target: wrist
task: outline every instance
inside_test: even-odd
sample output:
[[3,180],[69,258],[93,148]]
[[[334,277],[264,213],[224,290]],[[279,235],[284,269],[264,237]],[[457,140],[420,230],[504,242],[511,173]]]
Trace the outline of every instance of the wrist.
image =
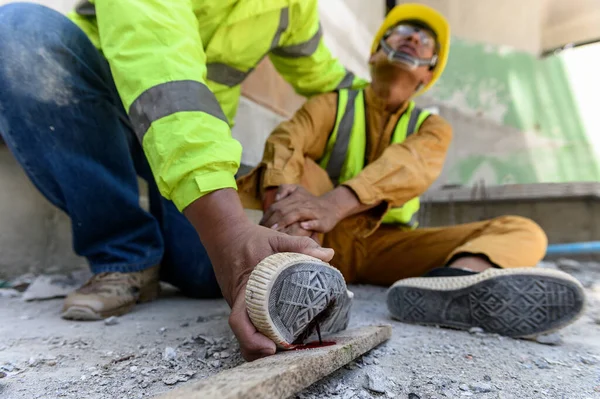
[[234,189],[223,189],[215,191],[200,198],[193,202],[184,210],[184,214],[192,224],[198,233],[203,244],[209,252],[213,247],[218,246],[237,232],[241,227],[250,222],[245,213],[242,206],[237,193]]
[[323,195],[324,199],[332,204],[335,208],[336,217],[338,220],[342,220],[351,215],[361,206],[361,204],[358,198],[350,188],[342,185],[337,187],[333,190]]

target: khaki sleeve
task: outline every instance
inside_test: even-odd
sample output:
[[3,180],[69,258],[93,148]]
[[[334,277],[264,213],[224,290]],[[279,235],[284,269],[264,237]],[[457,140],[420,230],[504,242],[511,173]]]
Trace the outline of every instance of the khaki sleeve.
[[424,121],[419,130],[408,138],[404,142],[390,145],[379,158],[370,164],[359,174],[354,178],[344,183],[354,191],[363,205],[371,205],[383,201],[394,207],[401,206],[408,201],[421,195],[437,178],[441,172],[452,137],[452,130],[450,125],[439,116],[432,115]]
[[300,184],[306,156],[316,161],[320,159],[324,153],[329,135],[333,128],[335,122],[337,103],[337,93],[333,92],[314,97],[306,102],[295,114],[290,120],[283,122],[274,130],[266,141],[261,166],[263,170],[262,184],[263,188],[288,184]]

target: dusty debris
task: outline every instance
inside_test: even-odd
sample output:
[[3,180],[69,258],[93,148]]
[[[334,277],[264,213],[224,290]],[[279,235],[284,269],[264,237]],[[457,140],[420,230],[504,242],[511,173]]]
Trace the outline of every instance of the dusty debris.
[[561,258],[556,261],[556,264],[557,268],[563,271],[570,273],[576,272],[580,271],[582,266],[580,262],[571,259]]
[[536,366],[540,369],[548,369],[550,368],[550,364],[549,363],[546,359],[542,358],[538,359],[536,359],[533,361]]
[[0,298],[15,298],[21,296],[21,293],[18,291],[12,288],[0,288]]
[[110,317],[104,320],[104,324],[108,326],[111,326],[119,324],[119,318],[115,316],[110,316]]
[[12,280],[8,283],[8,287],[10,287],[20,292],[22,292],[26,290],[29,286],[35,279],[36,277],[35,275],[31,273],[27,273],[27,274],[22,275]]
[[592,356],[587,357],[585,356],[581,356],[580,359],[581,363],[585,364],[586,365],[595,365],[599,363],[599,360],[596,358]]
[[552,333],[543,335],[540,335],[536,337],[536,342],[546,345],[550,345],[554,346],[561,345],[563,342],[561,335],[557,332]]
[[377,368],[369,371],[365,376],[365,380],[362,386],[369,391],[381,394],[385,394],[389,390],[388,383],[386,380],[385,373]]
[[81,286],[85,281],[91,277],[91,273],[88,271],[78,271],[68,275],[40,275],[34,279],[23,294],[23,299],[27,301],[37,300],[41,300],[64,297]]
[[459,389],[462,391],[469,391],[470,389],[468,385],[464,383],[463,383],[459,385]]
[[177,353],[175,349],[167,346],[164,351],[163,355],[163,359],[168,361],[173,360],[175,360],[177,357]]
[[487,383],[474,383],[469,385],[470,390],[475,393],[488,393],[493,391],[493,388],[491,384]]

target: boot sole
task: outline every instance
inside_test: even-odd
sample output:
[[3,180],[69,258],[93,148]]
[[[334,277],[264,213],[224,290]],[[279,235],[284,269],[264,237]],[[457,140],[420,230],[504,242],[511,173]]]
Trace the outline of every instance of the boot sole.
[[387,306],[393,318],[405,323],[443,326],[458,329],[469,329],[473,327],[479,327],[488,332],[516,338],[526,338],[554,331],[574,322],[583,312],[585,304],[585,294],[582,286],[576,279],[565,273],[553,270],[539,269],[489,269],[484,272],[470,276],[451,277],[412,278],[398,281],[389,289],[387,297]]
[[[61,317],[64,319],[80,321],[98,321],[113,316],[120,316],[130,312],[135,305],[135,303],[131,303],[107,311],[97,312],[90,307],[82,305],[81,306],[73,305],[63,311]],[[149,302],[157,298],[160,293],[160,285],[157,280],[156,284],[153,283],[147,286],[140,291],[140,295],[136,303],[142,303]]]
[[349,316],[349,311],[352,293],[348,292],[345,282],[340,272],[328,264],[310,256],[293,253],[279,253],[267,257],[255,267],[248,280],[245,298],[249,317],[256,328],[264,335],[271,339],[280,349],[290,349],[296,346],[293,342],[304,335],[309,335],[312,322],[327,311],[330,315],[325,327],[321,326],[321,331],[325,334],[339,331],[346,328]]

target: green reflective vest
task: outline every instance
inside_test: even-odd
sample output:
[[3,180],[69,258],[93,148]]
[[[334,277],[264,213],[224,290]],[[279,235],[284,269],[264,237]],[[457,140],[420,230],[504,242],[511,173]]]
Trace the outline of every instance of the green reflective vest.
[[302,95],[309,96],[342,88],[365,86],[364,80],[357,78],[332,56],[324,42],[319,17],[317,0],[91,0],[80,2],[69,16],[84,32],[109,62],[113,79],[134,130],[140,140],[162,195],[172,200],[180,210],[201,196],[218,189],[236,187],[234,176],[240,164],[241,146],[231,136],[230,128],[234,122],[241,92],[240,85],[264,57],[268,56],[279,73]]
[[[358,175],[365,166],[366,142],[366,124],[364,90],[339,90],[335,125],[327,144],[325,152],[320,162],[320,166],[326,170],[331,180],[336,186]],[[399,119],[392,136],[391,144],[401,143],[409,136],[418,130],[423,122],[431,113],[416,107],[415,103],[411,101],[406,111]],[[384,216],[382,222],[388,224],[395,224],[404,225],[414,229],[418,226],[416,215],[420,206],[419,197],[407,201],[403,206],[391,208]]]

